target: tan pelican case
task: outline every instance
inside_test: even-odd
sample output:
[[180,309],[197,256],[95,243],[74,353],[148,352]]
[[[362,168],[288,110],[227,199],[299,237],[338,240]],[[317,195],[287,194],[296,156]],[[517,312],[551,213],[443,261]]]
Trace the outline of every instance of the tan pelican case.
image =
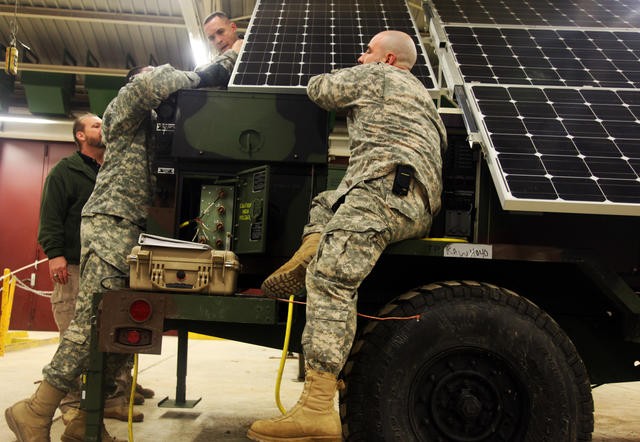
[[194,243],[150,235],[142,234],[139,239],[139,245],[133,247],[131,253],[127,258],[130,270],[130,288],[136,290],[200,293],[214,295],[229,295],[235,293],[240,266],[237,256],[230,251],[213,250],[209,245]]

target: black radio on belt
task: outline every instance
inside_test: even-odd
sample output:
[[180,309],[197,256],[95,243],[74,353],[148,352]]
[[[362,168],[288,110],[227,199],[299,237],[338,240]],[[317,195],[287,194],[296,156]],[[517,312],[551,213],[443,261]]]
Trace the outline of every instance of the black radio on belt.
[[409,188],[414,171],[412,166],[408,165],[403,165],[401,164],[397,166],[396,171],[395,178],[393,184],[392,192],[397,195],[401,196],[405,196],[408,194]]

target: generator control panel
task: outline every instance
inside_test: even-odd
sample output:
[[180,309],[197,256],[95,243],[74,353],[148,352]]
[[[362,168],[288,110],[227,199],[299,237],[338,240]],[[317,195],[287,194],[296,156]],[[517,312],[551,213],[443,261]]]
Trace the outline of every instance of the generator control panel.
[[268,165],[239,172],[235,178],[226,178],[212,183],[202,184],[200,190],[200,205],[199,215],[192,220],[195,224],[195,233],[191,241],[210,245],[214,250],[231,250],[237,253],[264,253],[266,245],[266,235],[270,180],[270,170]]
[[233,213],[235,190],[234,186],[221,184],[204,184],[201,188],[200,214],[196,221],[197,223],[194,241],[207,244],[217,250],[221,250],[230,249],[230,243],[233,227],[233,222],[232,217]]

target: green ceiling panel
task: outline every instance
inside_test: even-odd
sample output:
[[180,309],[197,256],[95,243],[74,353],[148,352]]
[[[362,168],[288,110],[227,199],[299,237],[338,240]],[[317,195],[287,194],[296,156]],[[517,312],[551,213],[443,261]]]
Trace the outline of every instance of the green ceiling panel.
[[21,74],[21,80],[25,93],[29,110],[33,115],[53,115],[68,116],[70,113],[71,98],[74,92],[75,86],[75,74],[70,74],[43,72],[23,71]]
[[111,100],[117,95],[118,91],[126,82],[125,77],[92,75],[85,75],[85,85],[88,94],[90,109],[91,112],[101,117],[104,111]]
[[4,112],[8,111],[10,99],[14,89],[14,78],[3,71],[0,71],[0,112]]

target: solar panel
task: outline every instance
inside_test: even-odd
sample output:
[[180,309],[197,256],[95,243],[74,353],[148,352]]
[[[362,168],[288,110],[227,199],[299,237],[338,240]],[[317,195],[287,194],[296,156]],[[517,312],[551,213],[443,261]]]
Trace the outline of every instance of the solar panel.
[[619,28],[640,28],[640,5],[636,2],[615,0],[468,0],[432,0],[443,23],[454,23],[508,25],[543,26],[556,27],[561,26]]
[[481,140],[494,183],[504,209],[550,212],[612,214],[640,216],[640,4],[621,0],[432,0],[434,9],[431,26],[445,44],[440,59],[448,87],[463,85],[468,96],[471,113],[480,128],[473,138]]
[[586,30],[566,29],[562,30],[529,28],[446,26],[445,30],[458,66],[465,82],[508,84],[548,85],[578,87],[586,86],[616,88],[640,88],[640,33],[628,31]]
[[542,210],[577,213],[604,213],[626,215],[640,215],[640,90],[474,85],[469,88],[477,108],[478,117],[485,131],[488,160],[504,209]]
[[418,61],[411,72],[429,89],[434,89],[436,81],[418,32],[405,0],[258,0],[245,36],[245,42],[229,84],[229,89],[261,92],[267,87],[269,92],[276,90],[303,93],[310,77],[336,69],[354,66],[371,38],[380,31],[392,29],[402,31],[412,36],[418,49]]

